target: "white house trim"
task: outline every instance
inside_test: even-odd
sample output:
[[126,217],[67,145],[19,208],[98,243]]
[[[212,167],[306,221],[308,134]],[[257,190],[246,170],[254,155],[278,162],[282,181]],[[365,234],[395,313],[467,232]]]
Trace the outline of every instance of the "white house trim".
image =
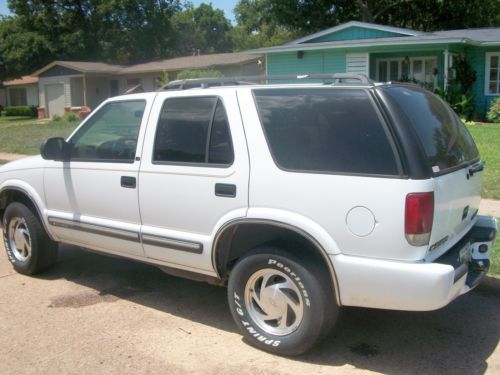
[[327,29],[287,43],[287,45],[294,44],[298,44],[313,40],[322,36],[337,32],[346,29],[350,27],[358,27],[375,30],[396,33],[409,36],[416,36],[426,34],[424,33],[413,30],[393,27],[375,24],[356,21],[352,21]]
[[[485,55],[485,66],[484,89],[484,95],[487,96],[500,96],[500,69],[497,70],[497,93],[489,93],[490,76],[491,62],[491,57],[493,56],[497,56],[500,62],[500,52],[487,52]],[[499,62],[499,66],[500,68],[500,64]]]

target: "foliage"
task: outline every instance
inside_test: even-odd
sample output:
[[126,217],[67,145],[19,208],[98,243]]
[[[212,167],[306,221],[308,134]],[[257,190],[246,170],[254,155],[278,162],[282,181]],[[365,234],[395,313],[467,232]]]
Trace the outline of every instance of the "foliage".
[[205,78],[222,77],[223,75],[220,71],[214,70],[209,70],[211,69],[207,70],[184,70],[178,73],[176,78],[179,79],[188,79],[201,78]]
[[482,160],[485,160],[486,167],[484,170],[484,175],[482,195],[483,198],[496,199],[500,199],[500,154],[498,151],[498,145],[500,142],[500,124],[490,125],[485,125],[479,124],[477,125],[468,125],[467,128],[471,134],[478,148]]
[[476,80],[476,72],[472,70],[470,66],[463,56],[458,56],[455,62],[454,67],[449,69],[448,74],[448,85],[446,91],[440,88],[436,89],[436,93],[449,103],[452,108],[461,116],[465,117],[469,121],[474,114],[475,100],[472,90],[473,85]]
[[171,19],[176,52],[182,56],[191,55],[201,53],[205,54],[219,52],[228,52],[232,50],[232,47],[228,32],[232,28],[229,20],[224,16],[224,12],[219,9],[215,9],[210,5],[202,3],[199,7],[195,8],[190,4],[185,11],[174,13]]
[[71,123],[74,123],[79,121],[79,117],[76,113],[72,112],[67,112],[63,115],[62,119],[63,121]]
[[496,123],[500,123],[500,98],[495,98],[492,102],[490,106],[489,110],[487,113],[487,117],[488,121]]
[[161,76],[156,79],[156,83],[159,87],[163,86],[167,84],[171,81],[168,71],[164,70],[161,75]]
[[500,12],[491,11],[498,8],[498,0],[349,0],[240,0],[235,9],[235,14],[239,25],[248,24],[259,25],[255,31],[260,32],[262,24],[271,25],[284,28],[300,35],[305,35],[332,27],[344,22],[354,20],[426,31],[470,28],[477,27],[500,26]]
[[231,25],[222,10],[214,8],[211,4],[201,4],[197,7],[184,0],[9,0],[8,4],[13,16],[0,18],[0,81],[32,73],[53,60],[102,61],[117,64],[129,64],[200,53],[204,54],[244,50],[281,44],[313,32],[323,30],[351,20],[361,20],[387,25],[425,31],[494,26],[500,26],[500,12],[496,12],[498,0],[240,0],[235,7],[236,26]]
[[37,117],[38,115],[37,108],[33,106],[12,106],[8,107],[5,107],[4,112],[6,117],[7,116],[18,116]]

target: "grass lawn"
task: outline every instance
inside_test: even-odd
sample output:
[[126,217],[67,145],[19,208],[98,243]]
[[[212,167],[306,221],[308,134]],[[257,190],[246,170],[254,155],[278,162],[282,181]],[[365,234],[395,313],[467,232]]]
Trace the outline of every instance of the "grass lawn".
[[[493,276],[500,277],[500,236],[497,236],[497,240],[493,249],[492,254],[490,261],[491,261],[489,274]],[[500,222],[500,218],[498,218],[499,220]]]
[[482,196],[483,198],[496,199],[500,200],[500,124],[496,124],[494,125],[467,125],[467,126],[475,141],[480,153],[481,157],[485,162],[485,170]]
[[0,117],[0,152],[24,154],[31,155],[39,153],[41,142],[48,138],[57,136],[66,137],[75,129],[77,123],[70,123],[64,120],[56,121],[34,119],[26,117]]

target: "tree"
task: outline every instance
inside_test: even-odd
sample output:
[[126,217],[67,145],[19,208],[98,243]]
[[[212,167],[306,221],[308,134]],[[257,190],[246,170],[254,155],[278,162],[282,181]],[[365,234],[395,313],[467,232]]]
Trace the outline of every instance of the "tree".
[[190,3],[186,9],[173,15],[172,20],[172,26],[175,37],[175,49],[178,55],[187,55],[200,52],[205,54],[209,53],[224,52],[228,52],[232,50],[231,40],[228,34],[232,27],[228,19],[224,16],[224,12],[219,9],[215,9],[210,5],[202,3],[199,7],[195,8]]
[[53,47],[47,39],[35,32],[27,31],[19,24],[19,20],[11,17],[0,20],[0,80],[15,78],[29,74],[38,69],[45,64],[51,61],[51,57],[53,52]]
[[304,35],[326,29],[348,21],[355,20],[426,31],[469,28],[474,27],[493,27],[500,26],[500,0],[350,0],[240,0],[235,9],[236,17],[239,26],[253,26],[256,32],[260,32],[263,25],[273,25],[274,29],[284,28],[290,32],[300,35]]

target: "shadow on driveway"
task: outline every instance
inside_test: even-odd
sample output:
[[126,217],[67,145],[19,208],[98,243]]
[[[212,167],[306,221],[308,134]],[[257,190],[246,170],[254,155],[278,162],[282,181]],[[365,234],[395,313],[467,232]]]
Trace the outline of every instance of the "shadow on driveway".
[[[498,345],[500,333],[500,279],[489,278],[473,292],[458,299],[443,309],[431,312],[407,312],[353,308],[344,308],[334,329],[325,341],[306,354],[290,360],[322,365],[339,366],[349,364],[357,368],[391,374],[451,373],[470,374],[483,374],[487,368],[487,360]],[[71,307],[76,308],[93,304],[123,299],[229,332],[237,332],[228,308],[225,288],[218,287],[169,276],[154,267],[124,259],[107,257],[83,251],[77,248],[64,246],[60,251],[59,260],[55,267],[40,276],[44,279],[65,279],[93,289],[97,293],[89,295],[63,296],[51,302],[51,307]]]

